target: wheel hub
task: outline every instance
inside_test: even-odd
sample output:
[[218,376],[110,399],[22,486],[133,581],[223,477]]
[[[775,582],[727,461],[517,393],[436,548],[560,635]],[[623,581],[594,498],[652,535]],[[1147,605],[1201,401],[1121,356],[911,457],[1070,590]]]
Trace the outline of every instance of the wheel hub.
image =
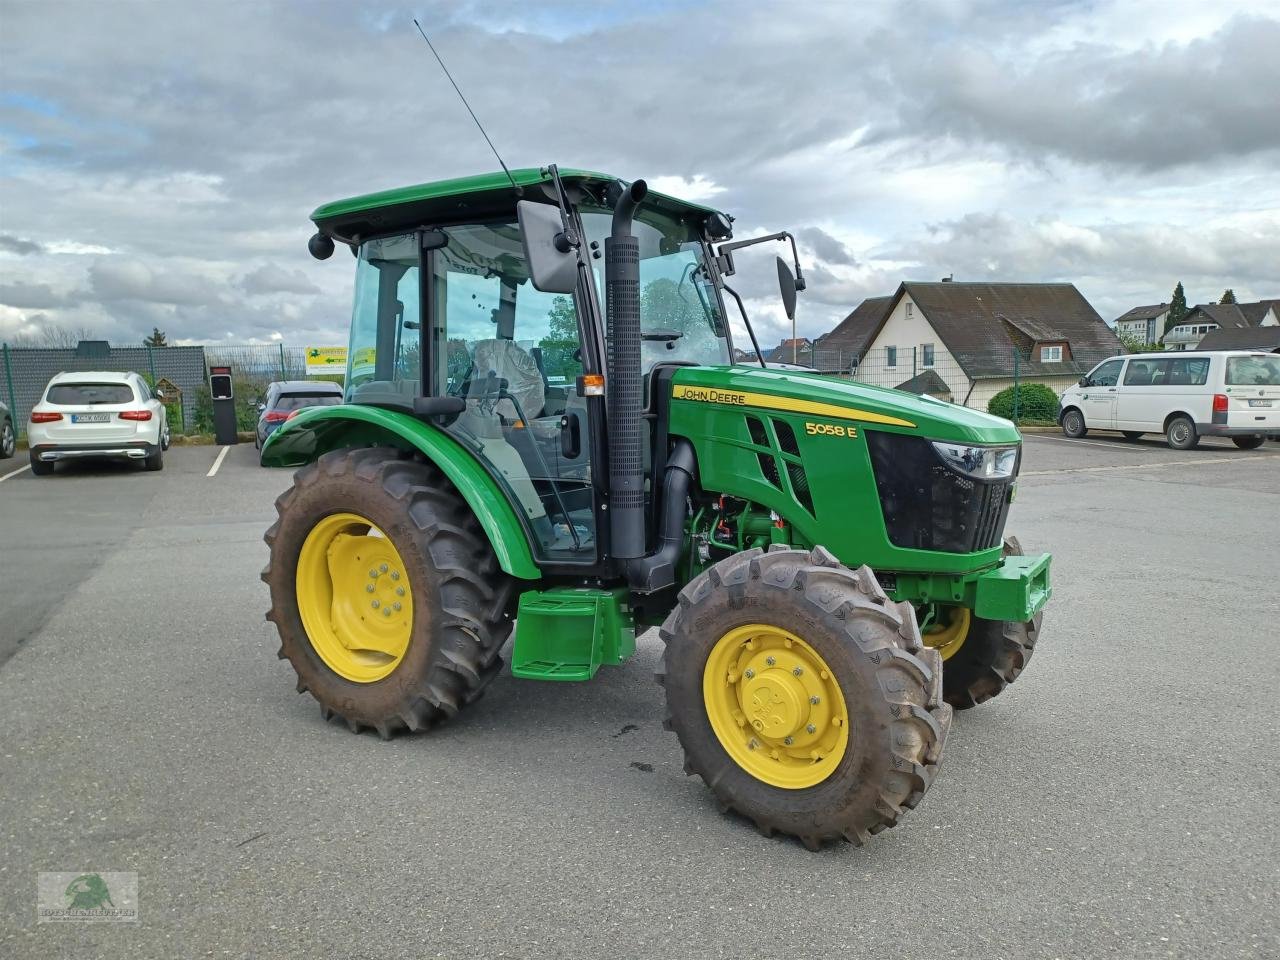
[[726,633],[710,652],[704,673],[704,701],[713,731],[731,757],[751,775],[771,785],[793,790],[811,787],[826,779],[843,757],[849,739],[848,715],[842,691],[827,664],[814,648],[789,631],[768,625],[751,624]]
[[308,638],[320,658],[339,675],[354,682],[374,682],[390,675],[403,658],[412,635],[412,599],[403,562],[393,543],[371,522],[357,514],[347,513],[325,516],[308,534],[298,558],[297,591],[299,610]]

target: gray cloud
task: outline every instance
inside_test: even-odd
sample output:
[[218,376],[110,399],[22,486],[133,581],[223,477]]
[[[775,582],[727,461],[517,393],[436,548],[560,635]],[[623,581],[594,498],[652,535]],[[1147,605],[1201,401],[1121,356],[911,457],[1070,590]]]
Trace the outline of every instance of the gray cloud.
[[829,264],[856,266],[857,261],[849,250],[841,241],[819,228],[811,226],[796,231],[797,239],[814,253],[818,259]]
[[5,233],[0,233],[0,249],[21,256],[25,256],[43,252],[44,247],[40,244]]
[[267,263],[246,275],[240,281],[241,288],[251,295],[266,295],[280,293],[289,293],[305,295],[321,293],[320,288],[298,269],[289,270],[272,263]]
[[0,304],[20,309],[49,309],[68,306],[78,302],[78,297],[57,292],[49,285],[44,283],[28,283],[18,282],[0,284]]

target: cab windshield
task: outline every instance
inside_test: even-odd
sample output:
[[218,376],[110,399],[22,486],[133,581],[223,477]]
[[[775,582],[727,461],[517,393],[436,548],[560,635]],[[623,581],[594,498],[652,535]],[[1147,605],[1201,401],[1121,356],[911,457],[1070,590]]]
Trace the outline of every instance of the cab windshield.
[[[704,249],[696,226],[690,222],[642,207],[637,213],[632,230],[639,241],[640,262],[642,353],[642,372],[647,374],[658,362],[679,361],[711,365],[729,364],[730,356],[726,327],[704,260]],[[582,208],[581,216],[588,241],[599,242],[601,252],[612,225],[612,210]],[[603,259],[592,262],[600,301],[605,303]]]

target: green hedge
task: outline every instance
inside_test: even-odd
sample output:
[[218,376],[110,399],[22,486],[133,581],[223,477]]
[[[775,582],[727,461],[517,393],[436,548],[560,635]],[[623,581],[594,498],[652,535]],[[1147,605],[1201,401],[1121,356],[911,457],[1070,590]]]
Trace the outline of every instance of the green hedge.
[[1021,421],[1029,420],[1056,421],[1059,410],[1059,402],[1057,394],[1050,387],[1037,383],[1022,383],[1016,388],[1012,386],[998,392],[988,403],[988,413],[1013,421],[1014,411],[1015,389],[1018,395],[1018,406],[1017,419]]

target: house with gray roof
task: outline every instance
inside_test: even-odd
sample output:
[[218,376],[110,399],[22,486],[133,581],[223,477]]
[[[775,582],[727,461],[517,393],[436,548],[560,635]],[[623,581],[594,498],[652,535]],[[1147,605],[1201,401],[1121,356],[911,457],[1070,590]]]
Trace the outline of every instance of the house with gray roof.
[[1113,323],[1113,328],[1118,336],[1128,337],[1145,344],[1157,344],[1160,340],[1169,309],[1169,302],[1135,307],[1118,317]]
[[1180,323],[1165,334],[1162,341],[1167,349],[1174,350],[1197,349],[1207,333],[1219,330],[1247,330],[1251,328],[1280,326],[1280,299],[1266,299],[1247,303],[1221,304],[1200,304],[1191,309]]
[[[991,396],[1018,380],[1040,382],[1056,390],[1064,389],[1103,359],[1125,352],[1120,340],[1072,283],[924,282],[904,281],[882,309],[879,305],[862,317],[870,328],[850,331],[847,326],[858,310],[843,323],[847,339],[865,344],[853,375],[856,380],[892,387],[909,381],[927,371],[933,370],[956,402],[983,410]],[[820,342],[824,347],[840,330],[839,326]],[[879,314],[872,324],[867,315]]]

